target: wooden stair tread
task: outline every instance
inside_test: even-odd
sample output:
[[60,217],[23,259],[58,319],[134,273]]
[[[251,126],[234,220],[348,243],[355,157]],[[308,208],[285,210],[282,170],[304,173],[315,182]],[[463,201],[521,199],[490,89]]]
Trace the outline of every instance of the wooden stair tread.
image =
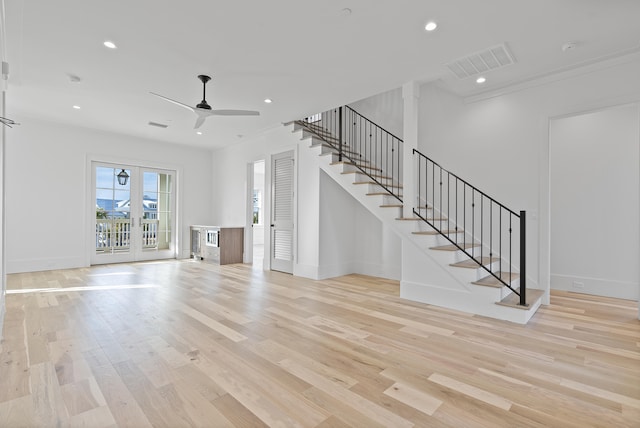
[[503,299],[499,302],[496,302],[496,304],[509,307],[525,310],[529,309],[534,303],[544,295],[544,290],[532,289],[526,289],[526,306],[519,305],[519,300],[520,298],[517,294],[513,293]]
[[400,217],[395,219],[395,220],[404,221],[420,221],[422,220],[418,217]]
[[[335,162],[331,162],[330,165],[344,165],[353,166],[357,168],[360,168],[372,171],[381,171],[381,169],[374,167],[366,165],[362,165],[349,161],[339,161]],[[358,171],[353,171],[356,172]]]
[[[480,268],[480,266],[474,259],[468,259],[463,261],[451,264],[449,265],[455,267],[475,269]],[[484,265],[487,265],[493,262],[499,261],[499,258],[493,257],[482,257],[481,259],[477,259]]]
[[[499,288],[505,285],[492,275],[487,276],[477,281],[472,282],[472,284],[484,286],[495,287]],[[515,281],[519,278],[519,273],[511,273],[511,282],[509,279],[510,273],[508,272],[499,271],[494,273],[503,280],[508,283]]]
[[[416,231],[412,232],[412,234],[419,235],[438,235],[441,233],[435,230],[430,230],[428,231]],[[443,229],[442,234],[454,234],[463,233],[462,229],[457,231],[455,230],[444,230]]]
[[390,187],[394,188],[398,188],[400,189],[404,187],[402,185],[390,184],[381,184],[371,180],[372,181],[361,181],[355,182],[352,184],[357,185],[369,184],[376,185]]
[[[335,154],[339,154],[340,149],[330,144],[328,144],[324,143],[320,145],[331,150],[335,150]],[[343,154],[347,154],[360,156],[360,154],[356,152],[347,149],[343,149],[342,152]],[[314,145],[311,146],[314,147]]]
[[[340,154],[336,151],[329,151],[325,153],[320,153],[319,156],[335,155],[339,155]],[[365,160],[360,160],[357,162],[362,163],[369,163],[369,161]],[[348,158],[349,157],[347,153],[343,152],[343,156],[347,157]],[[362,165],[360,165],[360,167],[365,167]],[[355,167],[355,164],[351,164],[354,165]]]
[[396,196],[402,199],[403,195],[393,195],[392,193],[388,192],[373,192],[371,193],[367,193],[366,196]]
[[401,204],[387,204],[383,205],[380,205],[380,208],[401,208],[404,206]]
[[[458,246],[451,244],[447,245],[433,247],[430,247],[431,250],[448,251],[458,251],[461,249]],[[461,244],[459,245],[465,249],[479,246],[479,244],[467,243],[465,244]]]
[[340,173],[344,175],[353,174],[361,174],[378,179],[387,180],[393,180],[393,178],[391,177],[381,175],[373,174],[368,174],[362,171],[356,170],[352,171],[348,171]]

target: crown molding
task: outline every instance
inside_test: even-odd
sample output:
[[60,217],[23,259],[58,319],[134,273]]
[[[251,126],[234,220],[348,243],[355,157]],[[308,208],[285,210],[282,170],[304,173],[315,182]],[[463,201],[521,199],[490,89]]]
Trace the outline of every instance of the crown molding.
[[633,47],[635,48],[617,52],[614,54],[579,63],[571,66],[558,69],[531,77],[480,93],[463,97],[464,104],[469,104],[482,101],[525,90],[549,84],[555,82],[595,72],[630,62],[635,61],[640,59],[640,47]]

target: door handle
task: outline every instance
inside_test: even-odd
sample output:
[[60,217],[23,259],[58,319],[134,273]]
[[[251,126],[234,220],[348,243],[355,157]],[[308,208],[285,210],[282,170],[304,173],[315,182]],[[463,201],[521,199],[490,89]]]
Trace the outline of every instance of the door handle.
[[271,224],[270,227],[275,227],[275,224]]

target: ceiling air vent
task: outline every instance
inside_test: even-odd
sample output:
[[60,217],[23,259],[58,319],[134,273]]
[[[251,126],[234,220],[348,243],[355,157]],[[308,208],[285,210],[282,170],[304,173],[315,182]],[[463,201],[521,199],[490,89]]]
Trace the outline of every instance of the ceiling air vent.
[[150,122],[149,120],[148,125],[161,128],[167,128],[168,126],[168,125],[151,121]]
[[507,48],[506,44],[501,44],[467,56],[458,59],[446,64],[450,71],[456,75],[459,79],[463,79],[483,73],[501,68],[515,63],[515,60]]

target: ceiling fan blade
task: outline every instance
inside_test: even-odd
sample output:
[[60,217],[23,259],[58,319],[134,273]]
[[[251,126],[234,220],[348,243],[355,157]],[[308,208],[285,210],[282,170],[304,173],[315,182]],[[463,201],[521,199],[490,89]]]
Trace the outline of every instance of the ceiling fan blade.
[[198,128],[204,123],[207,116],[198,116],[198,117],[195,123],[194,129],[196,129]]
[[240,110],[212,110],[211,113],[212,115],[229,116],[256,116],[260,115],[260,111]]
[[151,92],[149,92],[153,95],[172,103],[187,109],[193,112],[195,111],[194,107],[192,107],[188,105],[182,103],[171,99],[161,95]]

